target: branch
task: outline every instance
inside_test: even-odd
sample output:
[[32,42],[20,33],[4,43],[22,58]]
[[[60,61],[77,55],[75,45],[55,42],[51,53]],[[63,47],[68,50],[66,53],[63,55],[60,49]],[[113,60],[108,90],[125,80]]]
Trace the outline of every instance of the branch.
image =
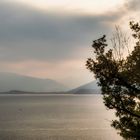
[[118,95],[117,94],[118,97],[114,96],[116,95],[111,95],[115,98],[118,98],[119,97],[120,102],[121,101],[122,108],[119,106],[117,106],[113,104],[110,102],[111,106],[112,106],[120,111],[122,111],[132,116],[136,117],[140,119],[140,115],[137,114],[127,109],[124,104],[120,96]]
[[115,104],[110,103],[111,105],[112,106],[116,109],[120,111],[122,111],[132,116],[136,117],[140,119],[140,115],[134,113],[130,111],[123,106],[123,108],[122,108],[118,106],[113,105]]

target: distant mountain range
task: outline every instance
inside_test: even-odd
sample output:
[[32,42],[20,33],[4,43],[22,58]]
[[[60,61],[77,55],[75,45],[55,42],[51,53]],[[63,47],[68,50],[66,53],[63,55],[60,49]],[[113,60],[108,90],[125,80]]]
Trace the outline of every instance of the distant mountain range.
[[41,93],[53,93],[57,94],[61,93],[68,94],[95,94],[100,93],[100,89],[97,85],[97,82],[95,81],[89,83],[81,86],[79,87],[68,91],[68,88],[60,83],[57,82],[53,80],[49,79],[44,79],[31,77],[17,74],[12,73],[8,73],[0,72],[0,92],[3,93],[20,94],[24,94],[29,93],[33,94],[34,93],[38,94]]
[[100,93],[100,88],[97,84],[97,81],[92,81],[94,82],[91,82],[87,84],[81,86],[72,90],[68,91],[68,93],[77,94],[95,94]]
[[25,91],[30,92],[59,92],[68,90],[68,88],[60,83],[57,82],[53,80],[49,79],[43,79],[37,78],[26,76],[16,74],[12,73],[5,73],[1,72],[0,75],[0,92],[10,92],[8,91],[15,92],[20,91],[27,92]]

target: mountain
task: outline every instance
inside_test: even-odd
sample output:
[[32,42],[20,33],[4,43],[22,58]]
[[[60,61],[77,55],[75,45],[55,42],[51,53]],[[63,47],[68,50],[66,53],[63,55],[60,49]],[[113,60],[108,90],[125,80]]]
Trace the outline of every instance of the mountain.
[[81,86],[72,90],[68,91],[68,93],[77,94],[95,94],[100,93],[100,87],[98,87],[97,82],[98,81],[95,81],[91,82],[87,84]]
[[13,91],[13,90],[16,91],[39,92],[55,92],[66,91],[67,89],[68,88],[63,85],[53,80],[49,79],[43,79],[37,78],[26,76],[16,74],[12,73],[5,73],[1,72],[0,75],[0,92],[4,92]]

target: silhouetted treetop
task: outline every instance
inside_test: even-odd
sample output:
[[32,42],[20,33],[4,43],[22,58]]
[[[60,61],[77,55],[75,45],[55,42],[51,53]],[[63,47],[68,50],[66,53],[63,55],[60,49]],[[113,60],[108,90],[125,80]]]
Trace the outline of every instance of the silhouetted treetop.
[[[113,40],[113,44],[114,43],[112,47],[108,47],[108,46],[105,34],[104,36],[98,39],[93,41],[92,47],[94,51],[95,58],[89,58],[86,63],[86,67],[92,72],[94,73],[95,77],[99,81],[98,84],[101,88],[101,89],[103,96],[105,106],[110,109],[115,109],[116,111],[116,116],[120,119],[112,121],[112,126],[119,130],[121,136],[122,136],[127,139],[136,139],[136,140],[140,139],[140,26],[138,23],[130,22],[130,27],[133,32],[132,36],[136,41],[134,48],[132,52],[128,51],[129,52],[127,57],[123,57],[122,53],[126,53],[120,51],[124,50],[129,49],[127,45],[128,43],[125,39],[124,43],[122,40],[122,36],[121,32],[115,32],[117,33],[116,37],[118,37]],[[123,50],[122,47],[126,47]]]

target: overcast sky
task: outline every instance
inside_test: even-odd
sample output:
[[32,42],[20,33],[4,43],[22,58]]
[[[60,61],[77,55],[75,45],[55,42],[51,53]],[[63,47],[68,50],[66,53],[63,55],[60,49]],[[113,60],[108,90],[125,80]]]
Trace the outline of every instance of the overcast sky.
[[53,79],[62,83],[72,88],[91,81],[94,79],[93,75],[86,69],[85,64],[87,58],[93,55],[91,47],[92,40],[96,39],[100,37],[104,34],[110,35],[114,29],[114,25],[119,25],[127,31],[129,20],[134,20],[139,21],[138,16],[140,13],[139,9],[140,7],[140,0],[0,0],[0,72],[11,72],[30,76]]

